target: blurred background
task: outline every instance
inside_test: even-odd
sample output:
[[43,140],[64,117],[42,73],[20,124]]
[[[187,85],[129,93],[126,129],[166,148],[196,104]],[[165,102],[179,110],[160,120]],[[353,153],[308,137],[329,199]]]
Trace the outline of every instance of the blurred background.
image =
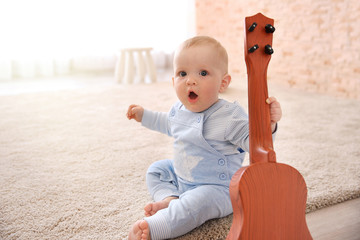
[[229,52],[229,70],[235,80],[242,80],[246,85],[246,69],[243,55],[244,37],[244,18],[260,12],[276,21],[273,46],[275,52],[272,56],[268,71],[268,80],[293,88],[298,88],[311,92],[345,98],[360,99],[360,0],[261,0],[224,0],[220,1],[206,0],[40,0],[1,0],[0,6],[0,94],[4,92],[5,85],[15,84],[19,87],[29,79],[57,79],[62,76],[72,76],[79,73],[109,73],[115,83],[114,73],[119,61],[120,49],[129,48],[150,47],[159,80],[170,80],[172,56],[174,50],[180,42],[195,35],[209,35],[219,40]]
[[159,67],[166,67],[168,56],[178,44],[188,37],[195,34],[195,5],[194,0],[133,0],[129,1],[121,0],[5,0],[0,2],[0,80],[5,81],[20,78],[48,77],[81,72],[108,71],[113,70],[120,48],[151,47],[156,63]]

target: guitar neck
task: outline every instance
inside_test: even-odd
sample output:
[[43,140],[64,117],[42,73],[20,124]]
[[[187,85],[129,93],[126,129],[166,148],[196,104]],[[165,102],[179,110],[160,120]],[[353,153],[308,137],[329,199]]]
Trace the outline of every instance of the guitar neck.
[[251,17],[247,17],[245,20],[245,58],[247,65],[248,80],[249,134],[250,163],[252,164],[260,162],[276,162],[275,153],[273,149],[270,114],[270,106],[265,102],[268,97],[267,76],[267,69],[273,51],[271,47],[272,43],[272,32],[265,31],[265,26],[270,24],[272,27],[275,20],[265,17],[260,13]]

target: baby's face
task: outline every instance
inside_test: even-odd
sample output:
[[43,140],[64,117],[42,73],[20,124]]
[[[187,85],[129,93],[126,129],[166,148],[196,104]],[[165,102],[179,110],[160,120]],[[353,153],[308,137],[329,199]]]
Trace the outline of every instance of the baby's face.
[[174,71],[173,84],[178,98],[187,109],[193,112],[202,112],[218,101],[218,95],[221,90],[221,82],[226,73],[224,69],[223,64],[216,51],[210,46],[201,46],[194,46],[180,51],[175,54],[174,63]]

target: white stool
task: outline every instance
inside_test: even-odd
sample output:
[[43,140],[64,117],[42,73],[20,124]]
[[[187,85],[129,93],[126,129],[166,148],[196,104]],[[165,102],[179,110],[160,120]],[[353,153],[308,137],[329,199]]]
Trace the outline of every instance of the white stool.
[[[153,59],[150,52],[153,48],[126,48],[120,50],[120,57],[119,57],[115,67],[115,75],[116,81],[120,83],[129,84],[134,83],[136,74],[139,79],[139,82],[144,83],[145,81],[145,76],[147,72],[152,83],[156,81],[156,71]],[[134,52],[137,53],[136,57],[137,61],[135,66],[134,56]],[[145,59],[143,55],[143,54],[145,54]]]

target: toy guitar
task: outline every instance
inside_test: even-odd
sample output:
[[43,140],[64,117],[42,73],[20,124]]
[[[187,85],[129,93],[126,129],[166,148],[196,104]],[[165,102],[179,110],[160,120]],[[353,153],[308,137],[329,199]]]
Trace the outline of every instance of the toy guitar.
[[230,193],[233,209],[233,221],[227,240],[255,240],[259,239],[274,240],[282,239],[286,240],[293,239],[305,240],[312,239],[306,223],[305,214],[307,195],[307,189],[306,184],[302,176],[297,170],[290,166],[276,162],[276,155],[273,147],[269,105],[265,102],[268,97],[267,80],[267,69],[273,50],[271,46],[274,29],[274,20],[266,17],[260,13],[253,16],[245,18],[245,60],[247,65],[248,81],[249,129],[249,143],[250,165],[239,169],[234,175],[230,184]]

